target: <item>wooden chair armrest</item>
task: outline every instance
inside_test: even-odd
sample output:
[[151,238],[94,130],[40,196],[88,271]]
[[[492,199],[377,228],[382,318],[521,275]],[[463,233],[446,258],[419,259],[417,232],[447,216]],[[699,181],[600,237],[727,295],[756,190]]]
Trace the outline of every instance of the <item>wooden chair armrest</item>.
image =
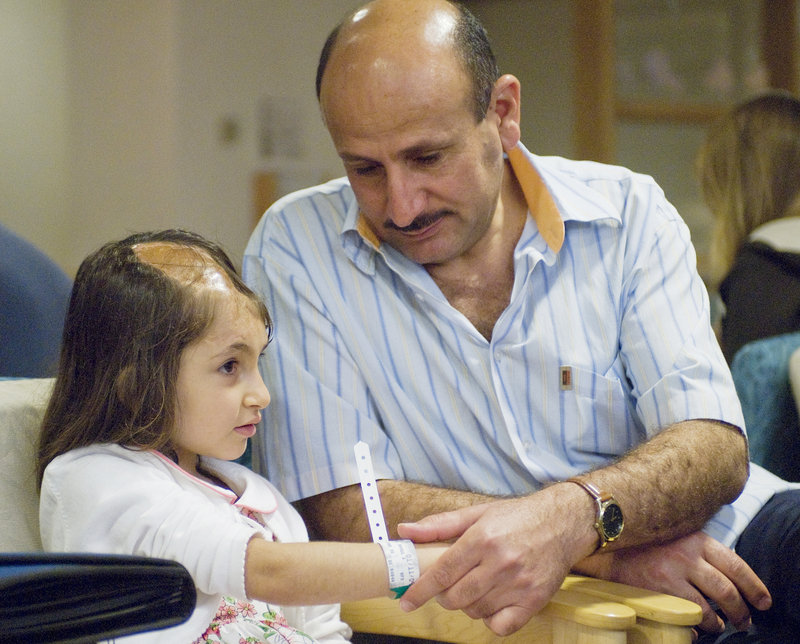
[[[555,632],[559,633],[560,642],[599,641],[622,644],[627,641],[625,632],[636,624],[635,610],[622,604],[568,590],[560,590],[540,613],[532,618],[523,628],[501,641],[511,644],[553,641]],[[460,611],[448,611],[432,600],[412,613],[403,613],[397,601],[385,597],[342,604],[341,616],[356,632],[397,635],[465,644],[486,644],[500,639],[479,620],[473,620]]]
[[600,598],[621,603],[635,610],[638,617],[661,623],[683,626],[695,626],[702,620],[702,612],[700,606],[690,601],[673,596],[632,586],[579,575],[569,575],[562,585],[562,589],[568,589]]
[[[675,597],[622,584],[570,574],[545,608],[520,630],[501,641],[510,644],[564,642],[576,643],[601,642],[605,644],[689,644],[692,640],[692,627],[701,621],[701,608],[692,602]],[[404,613],[396,600],[381,598],[342,604],[342,617],[356,632],[405,636],[464,644],[486,644],[501,640],[479,620],[472,620],[460,611],[448,611],[432,600],[412,613]]]

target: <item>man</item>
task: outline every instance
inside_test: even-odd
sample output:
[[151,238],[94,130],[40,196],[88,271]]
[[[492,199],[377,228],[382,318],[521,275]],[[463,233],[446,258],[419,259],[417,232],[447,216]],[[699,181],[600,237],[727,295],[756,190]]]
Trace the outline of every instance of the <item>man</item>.
[[[316,80],[322,115],[348,177],[291,195],[267,211],[245,252],[245,279],[262,295],[274,315],[277,341],[264,359],[265,376],[274,395],[254,457],[297,503],[313,532],[330,539],[369,539],[352,447],[360,439],[370,444],[388,524],[394,533],[418,540],[457,539],[455,546],[402,599],[408,610],[437,595],[444,607],[462,609],[500,634],[513,632],[544,606],[570,569],[671,592],[698,602],[704,608],[703,628],[719,631],[723,625],[706,598],[714,601],[737,628],[750,625],[750,606],[768,609],[771,596],[754,572],[730,549],[749,522],[784,483],[755,466],[744,492],[732,507],[748,478],[747,450],[736,393],[709,324],[708,301],[685,225],[652,180],[620,168],[535,157],[520,144],[520,84],[514,76],[498,74],[484,31],[468,12],[443,0],[376,0],[348,16],[325,43]],[[457,510],[415,524],[398,526],[446,510]]]

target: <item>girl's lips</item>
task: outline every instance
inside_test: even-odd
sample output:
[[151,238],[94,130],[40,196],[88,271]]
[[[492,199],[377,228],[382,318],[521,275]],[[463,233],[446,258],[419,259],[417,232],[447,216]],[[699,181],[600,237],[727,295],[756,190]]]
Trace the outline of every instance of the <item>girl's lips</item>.
[[235,431],[246,438],[250,438],[255,435],[256,431],[256,425],[251,424],[240,426],[235,428]]

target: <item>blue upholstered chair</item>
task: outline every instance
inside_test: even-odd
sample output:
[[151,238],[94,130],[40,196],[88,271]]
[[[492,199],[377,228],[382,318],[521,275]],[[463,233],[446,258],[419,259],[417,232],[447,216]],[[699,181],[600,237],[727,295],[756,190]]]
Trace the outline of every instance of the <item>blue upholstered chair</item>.
[[0,376],[29,377],[45,377],[53,375],[57,363],[65,314],[71,289],[71,280],[52,260],[29,242],[0,224]]
[[789,377],[789,361],[791,356],[800,345],[800,331],[753,341],[743,346],[735,355],[731,365],[731,370],[742,406],[750,444],[750,459],[788,481],[800,481],[800,420]]

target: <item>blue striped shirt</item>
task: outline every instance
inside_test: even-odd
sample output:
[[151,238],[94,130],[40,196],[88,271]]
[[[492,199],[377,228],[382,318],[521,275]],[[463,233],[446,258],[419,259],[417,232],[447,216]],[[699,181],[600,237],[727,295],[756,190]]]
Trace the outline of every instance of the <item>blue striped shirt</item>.
[[[263,297],[275,320],[275,342],[268,350],[262,368],[273,398],[254,446],[254,463],[293,500],[359,482],[352,446],[361,439],[370,445],[377,477],[409,480],[497,495],[517,495],[608,463],[672,423],[693,419],[717,419],[743,428],[741,410],[729,371],[710,326],[708,295],[699,277],[687,227],[652,179],[615,166],[530,155],[523,147],[520,159],[534,168],[564,225],[564,245],[553,244],[541,220],[529,215],[514,254],[515,279],[509,305],[496,322],[489,342],[447,301],[424,268],[374,238],[360,223],[358,204],[345,178],[286,196],[267,211],[252,236],[244,256],[244,279]],[[782,482],[754,466],[751,484],[733,509],[725,507],[709,525],[708,532],[729,545]]]

